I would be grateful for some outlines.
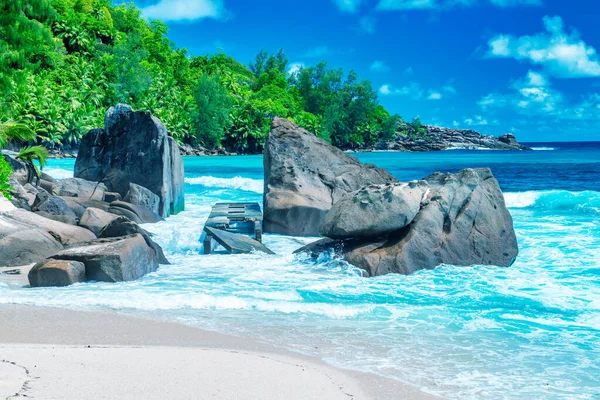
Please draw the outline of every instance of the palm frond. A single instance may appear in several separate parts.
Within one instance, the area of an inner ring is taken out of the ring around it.
[[[4,146],[10,141],[17,141],[28,142],[36,140],[36,134],[25,124],[10,122],[4,124],[0,124],[0,147]]]
[[[28,162],[26,161],[32,162],[35,160],[39,161],[40,167],[44,167],[48,158],[48,153],[47,149],[42,146],[32,146],[21,149],[16,158],[22,161]]]

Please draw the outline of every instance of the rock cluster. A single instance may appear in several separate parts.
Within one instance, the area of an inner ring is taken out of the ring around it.
[[[515,261],[518,249],[511,216],[505,205],[503,195],[496,180],[489,169],[466,169],[454,174],[435,173],[421,180],[401,183],[384,170],[363,164],[288,121],[276,118],[268,139],[264,157],[265,171],[264,218],[265,230],[288,235],[320,235],[328,237],[298,250],[315,255],[327,249],[334,249],[350,263],[364,270],[366,275],[373,276],[394,273],[408,274],[421,269],[433,268],[441,264],[509,266]]]
[[[136,184],[147,189],[159,198],[158,214],[164,217],[181,212],[184,208],[184,184],[183,161],[177,144],[160,121],[148,112],[134,111],[127,105],[119,104],[106,112],[104,128],[93,129],[82,138],[75,166],[75,177],[97,182],[102,182],[110,192],[117,192],[124,200],[131,189],[131,184]]]
[[[531,150],[530,148],[517,142],[516,138],[511,134],[506,134],[499,137],[488,135],[483,135],[477,131],[465,129],[455,129],[428,125],[424,125],[425,133],[419,132],[407,125],[406,135],[401,135],[392,141],[378,144],[376,148],[382,150],[413,151],[435,151],[451,149],[482,149],[505,150]]]
[[[137,224],[160,222],[163,218],[157,212],[165,212],[165,206],[171,212],[183,207],[183,166],[181,157],[169,138],[162,134],[160,121],[144,113],[133,113],[128,107],[120,105],[108,112],[105,120],[106,132],[88,136],[88,141],[100,137],[111,142],[92,149],[94,154],[103,156],[112,168],[105,171],[101,164],[99,172],[106,173],[105,180],[113,191],[103,182],[72,178],[57,181],[43,172],[38,186],[31,185],[25,166],[9,154],[2,154],[13,166],[14,172],[10,179],[12,200],[12,206],[6,207],[7,202],[3,197],[0,211],[0,267],[37,263],[30,271],[29,279],[32,286],[61,286],[88,280],[118,281],[136,279],[168,262],[160,246],[151,239],[151,235]],[[159,195],[138,183],[132,181],[142,170],[149,179],[161,180]],[[115,140],[135,151],[135,156],[114,150]],[[94,168],[82,169],[91,175]],[[136,128],[135,123],[140,122],[147,125]],[[145,154],[155,164],[147,162]],[[100,159],[87,157],[95,162]]]
[[[318,227],[321,220],[333,204],[345,196],[369,184],[383,184],[397,181],[394,177],[384,170],[368,164],[363,164],[354,157],[336,148],[309,132],[282,118],[275,118],[264,148],[264,174],[265,178],[263,230],[267,232],[298,236],[315,236],[319,234]]]

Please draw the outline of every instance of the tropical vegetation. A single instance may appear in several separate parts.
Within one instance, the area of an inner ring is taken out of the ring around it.
[[[359,79],[356,72],[328,67],[325,61],[311,67],[291,69],[283,49],[273,54],[262,51],[247,66],[222,53],[211,55],[191,55],[168,40],[166,24],[157,20],[147,21],[133,4],[115,4],[110,0],[5,0],[0,3],[0,122],[17,121],[26,125],[38,135],[38,143],[50,148],[75,146],[88,130],[102,125],[105,109],[119,102],[128,103],[135,109],[147,110],[159,117],[178,142],[213,148],[219,146],[238,152],[257,152],[261,150],[272,118],[278,116],[288,118],[339,147],[350,148],[368,145],[396,134],[399,117],[390,114],[378,103],[377,94],[368,81]]]
[[[36,160],[40,167],[44,166],[48,157],[48,152],[45,147],[38,145],[29,146],[25,144],[16,155],[16,159],[24,163],[28,172],[27,177],[28,183],[33,183],[38,184],[40,177],[40,171],[35,163]],[[24,143],[33,142],[37,140],[36,134],[24,124],[9,122],[10,123],[0,124],[0,148],[4,147],[10,143]],[[0,193],[10,199],[10,187],[8,180],[12,172],[12,168],[3,155],[0,155]]]

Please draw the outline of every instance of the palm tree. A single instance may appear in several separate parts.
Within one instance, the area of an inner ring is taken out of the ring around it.
[[[16,158],[24,163],[28,172],[28,183],[32,183],[35,178],[35,185],[39,185],[40,173],[34,162],[36,159],[42,168],[45,165],[48,157],[48,151],[42,146],[26,146],[17,153]],[[36,134],[29,128],[26,125],[12,122],[9,122],[4,124],[0,124],[0,147],[4,147],[10,142],[31,142],[36,140]]]

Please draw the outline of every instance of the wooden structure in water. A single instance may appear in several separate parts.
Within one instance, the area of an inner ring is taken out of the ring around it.
[[[204,227],[205,236],[203,242],[204,254],[211,254],[213,250],[213,240],[220,244],[229,252],[233,254],[247,253],[255,249],[271,254],[274,253],[262,244],[262,223],[263,217],[262,212],[258,203],[217,203],[213,207]]]

